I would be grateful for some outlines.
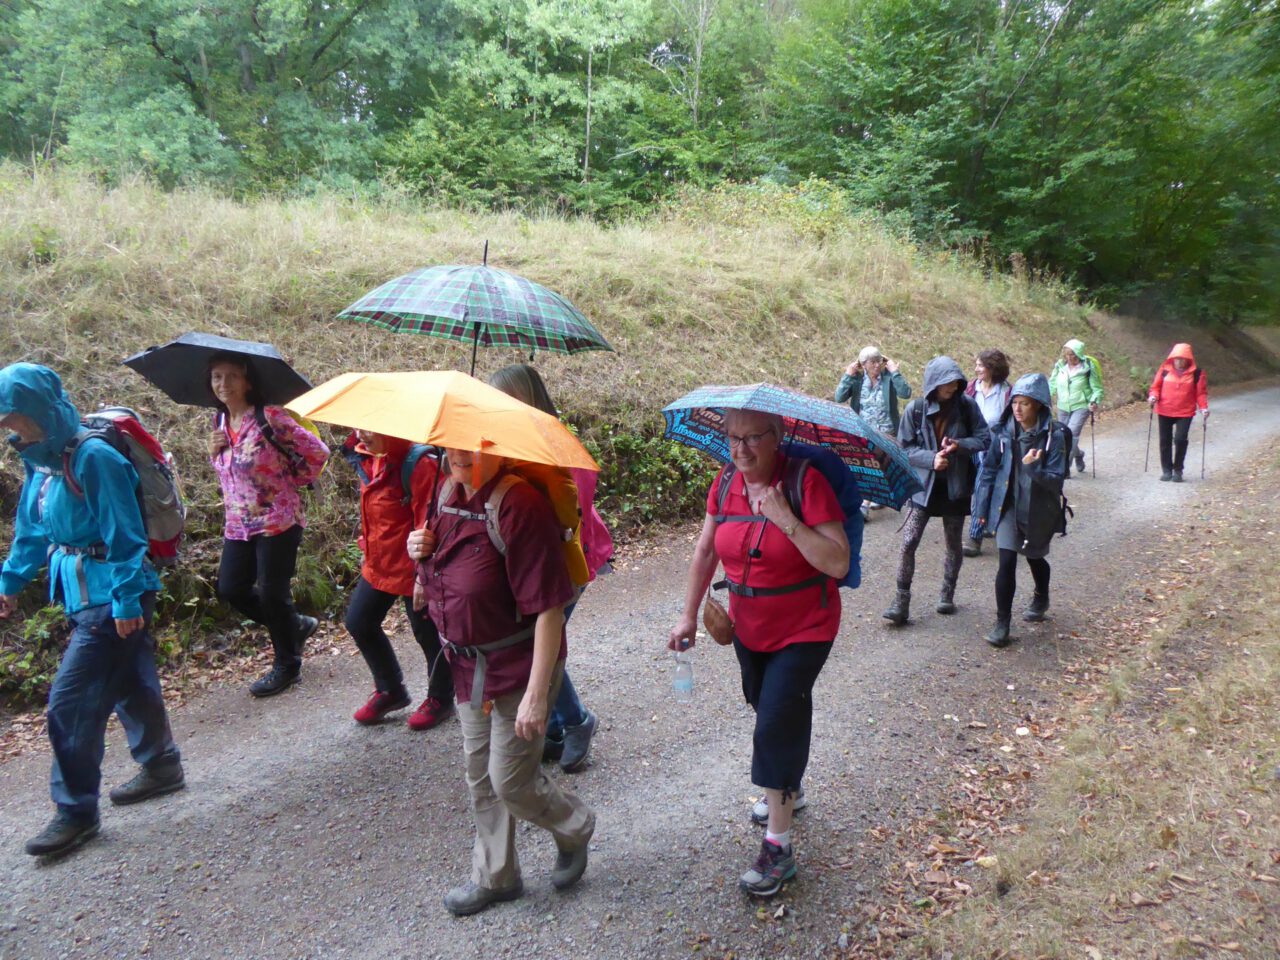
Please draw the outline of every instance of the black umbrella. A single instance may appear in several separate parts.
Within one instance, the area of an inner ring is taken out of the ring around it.
[[[210,358],[219,353],[231,354],[248,365],[263,404],[283,405],[311,389],[312,384],[290,366],[271,344],[233,339],[194,331],[161,346],[153,346],[126,359],[122,362],[139,373],[177,403],[215,408],[217,404],[207,385],[207,368]]]

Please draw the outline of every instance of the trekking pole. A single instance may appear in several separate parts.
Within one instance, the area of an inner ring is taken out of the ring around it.
[[[1096,440],[1094,430],[1094,426],[1095,414],[1091,409],[1090,414],[1091,440],[1091,476],[1096,479]]]
[[[1149,465],[1149,459],[1151,439],[1154,416],[1154,406],[1151,406],[1149,414],[1149,426],[1147,439],[1146,452],[1144,463],[1144,474],[1148,471]]]
[[[1202,418],[1202,453],[1201,476],[1202,481],[1205,477],[1205,454],[1207,443],[1207,418]]]

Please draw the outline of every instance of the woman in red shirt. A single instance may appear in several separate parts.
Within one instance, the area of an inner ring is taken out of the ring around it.
[[[695,643],[697,612],[719,562],[724,564],[744,695],[756,712],[751,781],[766,791],[768,826],[759,856],[740,881],[741,889],[756,896],[772,896],[795,875],[795,859],[790,837],[791,821],[809,754],[812,726],[812,690],[839,630],[840,604],[837,582],[848,570],[850,549],[843,527],[844,515],[828,482],[815,468],[803,471],[800,518],[794,514],[780,485],[786,471],[786,457],[778,451],[784,431],[780,417],[752,410],[726,411],[725,422],[731,458],[709,490],[707,515],[693,555],[682,618],[669,634],[668,648],[683,651]],[[722,502],[719,486],[730,485]]]
[[[1209,413],[1207,398],[1207,379],[1197,365],[1190,345],[1186,343],[1177,343],[1153,379],[1148,399],[1159,419],[1159,444],[1162,470],[1161,481],[1183,482],[1183,472],[1190,425],[1198,408],[1207,420]]]
[[[390,713],[408,706],[410,701],[399,662],[382,623],[398,598],[402,598],[410,628],[426,660],[429,675],[428,696],[407,719],[408,728],[419,732],[436,726],[452,713],[454,695],[451,672],[442,659],[438,628],[425,613],[414,610],[411,602],[416,568],[405,547],[409,532],[425,523],[438,481],[437,458],[417,449],[417,460],[406,478],[404,469],[414,447],[408,441],[358,429],[342,450],[360,478],[361,535],[358,543],[364,555],[361,573],[346,610],[345,624],[372,673],[376,689],[365,704],[354,713],[354,720],[363,725],[375,725]]]

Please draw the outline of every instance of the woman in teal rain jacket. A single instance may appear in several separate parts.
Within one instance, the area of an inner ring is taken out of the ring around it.
[[[17,595],[48,564],[51,601],[61,601],[73,630],[50,692],[47,726],[53,751],[51,793],[58,812],[48,826],[25,846],[30,855],[54,855],[78,846],[98,833],[98,799],[106,726],[112,711],[121,719],[133,757],[143,768],[135,778],[110,793],[114,804],[132,803],[181,788],[184,782],[178,751],[171,734],[154,662],[154,647],[148,627],[161,581],[147,557],[148,539],[136,491],[139,477],[130,461],[103,440],[87,439],[66,456],[81,421],[54,371],[35,364],[17,363],[0,370],[0,426],[11,432],[10,443],[19,451],[25,472],[17,510],[13,544],[0,572],[0,618],[15,612]],[[78,493],[63,473],[69,468]]]

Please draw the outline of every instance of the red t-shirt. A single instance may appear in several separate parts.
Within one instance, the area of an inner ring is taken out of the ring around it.
[[[441,512],[431,524],[437,538],[436,550],[423,564],[430,616],[445,639],[458,646],[481,645],[503,639],[533,625],[538,613],[568,603],[577,594],[566,567],[560,536],[561,531],[551,504],[527,482],[513,485],[504,496],[498,516],[499,532],[508,549],[505,558],[492,544],[484,522]],[[484,696],[487,701],[527,687],[534,648],[533,639],[487,655]],[[486,501],[503,473],[499,473],[467,501],[462,486],[457,484],[447,504],[482,515]],[[458,701],[469,702],[476,660],[456,655],[450,659]],[[567,657],[567,645],[562,630],[558,660]]]
[[[730,614],[734,621],[736,634],[745,647],[756,652],[773,652],[793,643],[832,641],[838,631],[841,606],[836,580],[828,579],[825,583],[785,594],[749,598],[730,593]],[[768,522],[761,523],[727,522],[716,525],[715,549],[729,579],[753,587],[760,588],[786,586],[819,575],[780,528]],[[801,522],[811,527],[832,521],[842,523],[845,516],[829,483],[815,467],[805,470],[801,492]],[[728,516],[752,514],[743,476],[736,472],[722,510]],[[717,515],[718,492],[723,470],[709,490],[707,509],[710,515]],[[747,571],[748,550],[755,547],[763,526],[764,534],[759,543],[760,556],[752,560]],[[781,477],[785,458],[779,454],[777,470]],[[826,592],[826,603],[823,607],[821,590]]]

